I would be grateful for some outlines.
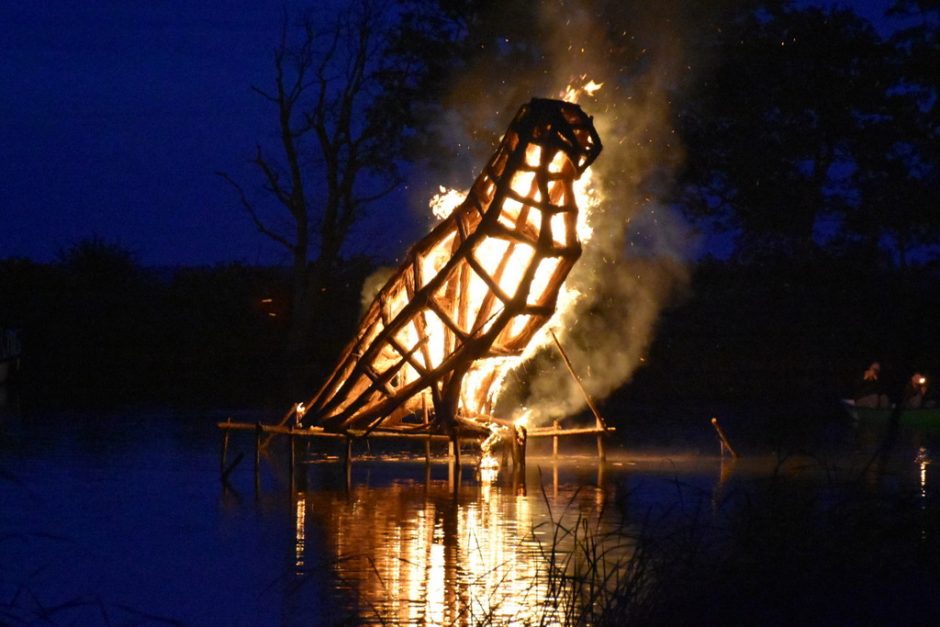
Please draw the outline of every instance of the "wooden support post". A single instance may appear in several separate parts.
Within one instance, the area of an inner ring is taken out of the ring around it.
[[[426,394],[422,394],[423,423],[426,427],[429,423],[429,414],[427,404],[427,398]],[[426,464],[430,464],[431,458],[431,445],[430,432],[425,442],[425,456]]]
[[[288,447],[289,469],[289,476],[291,488],[293,490],[295,471],[295,438],[293,434],[294,426],[291,424],[290,429],[291,432],[288,436]]]
[[[347,467],[351,466],[352,460],[352,438],[347,436],[346,439],[346,445],[344,463]]]
[[[606,429],[607,425],[593,401],[586,391],[580,379],[575,372],[569,358],[552,330],[550,334],[571,376],[575,382],[583,398],[595,417],[598,428]]]
[[[221,481],[226,484],[228,477],[237,465],[241,462],[244,457],[244,452],[239,452],[236,456],[231,465],[227,468],[223,470],[221,477]]]
[[[717,432],[721,446],[721,455],[723,456],[726,449],[730,453],[731,457],[736,459],[738,456],[732,447],[726,435],[718,422],[717,417],[712,417],[711,423]]]
[[[525,479],[526,462],[527,440],[527,431],[524,426],[517,427],[520,444],[520,471],[523,483]]]
[[[557,460],[558,456],[559,444],[559,438],[558,433],[559,427],[559,423],[558,419],[553,421],[553,426],[555,433],[553,436],[553,443],[552,456],[553,460]]]
[[[230,431],[225,428],[223,436],[220,460],[220,472],[224,474],[226,469],[227,452],[228,450],[230,438]],[[231,424],[231,417],[228,417],[226,422]]]
[[[571,376],[574,380],[583,398],[593,414],[595,418],[597,428],[604,431],[597,434],[597,445],[598,457],[600,461],[606,461],[606,454],[605,445],[603,440],[607,427],[606,423],[590,396],[587,393],[580,379],[575,372],[569,358],[552,330],[550,334]]]
[[[255,426],[255,452],[254,471],[257,476],[260,471],[260,463],[262,444],[262,436],[263,432],[261,423],[257,422]]]
[[[256,499],[259,495],[261,486],[260,479],[260,463],[263,444],[262,438],[263,430],[260,422],[256,422],[255,429],[255,448],[254,471],[254,485]]]
[[[460,469],[460,446],[458,434],[455,428],[452,438],[452,442],[451,445],[453,449],[453,461],[459,475]]]
[[[278,427],[283,427],[291,418],[295,416],[299,405],[295,402],[288,410],[278,423],[276,423]],[[275,435],[272,433],[265,438],[261,444],[261,449],[265,450]]]

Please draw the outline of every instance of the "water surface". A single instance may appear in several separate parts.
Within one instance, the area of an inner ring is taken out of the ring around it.
[[[251,436],[234,439],[227,459],[246,454],[226,485],[220,483],[220,436],[213,424],[225,414],[138,410],[120,412],[66,412],[39,417],[6,411],[0,435],[0,622],[48,621],[57,624],[214,624],[249,625],[365,623],[420,624],[471,624],[550,619],[565,622],[564,607],[552,609],[553,594],[545,576],[552,564],[571,559],[572,539],[562,531],[582,522],[599,538],[618,529],[607,558],[620,564],[631,556],[633,534],[668,516],[711,515],[752,482],[781,473],[809,472],[823,485],[833,473],[854,471],[865,460],[878,436],[845,429],[837,458],[783,457],[770,446],[750,446],[750,455],[734,463],[722,457],[706,428],[682,448],[648,451],[634,442],[613,447],[606,465],[589,455],[591,442],[559,462],[530,455],[525,478],[483,477],[469,466],[459,473],[440,459],[427,466],[415,451],[372,450],[371,459],[356,461],[348,472],[332,450],[315,450],[291,477],[282,445],[275,443],[255,480]],[[891,485],[916,487],[925,499],[932,493],[929,451],[936,445],[932,435],[906,434],[892,459]]]

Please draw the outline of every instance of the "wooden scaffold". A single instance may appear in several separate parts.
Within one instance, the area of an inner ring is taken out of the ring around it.
[[[280,422],[353,437],[407,432],[449,437],[459,455],[459,438],[487,436],[490,424],[507,424],[491,416],[494,394],[499,385],[500,360],[519,356],[554,312],[563,282],[582,251],[577,231],[578,209],[573,184],[599,155],[602,145],[591,120],[576,103],[534,98],[517,112],[501,142],[462,203],[409,252],[403,264],[378,293],[334,370],[308,403],[295,405]]]

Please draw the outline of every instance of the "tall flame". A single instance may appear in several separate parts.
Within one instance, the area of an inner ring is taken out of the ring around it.
[[[537,351],[550,344],[549,331],[558,325],[560,320],[574,308],[582,294],[564,282],[559,293],[554,313],[533,337],[522,354],[500,358],[493,358],[474,365],[465,377],[461,394],[462,406],[476,414],[489,414],[498,400],[508,373],[534,356]],[[591,214],[601,203],[600,193],[594,183],[590,166],[574,183],[575,200],[578,207],[576,230],[578,240],[585,245],[592,237]],[[433,216],[444,220],[466,199],[467,191],[440,186],[438,192],[428,201]],[[562,100],[576,104],[583,95],[592,96],[604,85],[581,76],[578,84],[572,83],[561,92]],[[532,291],[543,291],[554,269],[544,261],[536,273]],[[484,248],[480,260],[485,267],[492,267],[499,263],[504,251],[500,249]],[[530,146],[526,158],[529,164],[536,165],[541,155],[539,146]],[[528,192],[531,180],[513,182],[513,190],[523,195]],[[559,152],[550,166],[551,171],[559,173],[565,153]],[[517,203],[507,209],[507,222],[514,222],[521,206]],[[512,322],[510,334],[521,328],[525,322],[521,316]],[[508,284],[518,283],[518,277],[503,275]],[[527,417],[523,414],[520,420],[525,423]]]
[[[405,262],[380,291],[364,317],[357,334],[326,383],[308,404],[313,420],[331,429],[402,427],[406,417],[427,409],[428,396],[433,406],[433,423],[452,435],[458,420],[474,431],[492,419],[492,409],[507,372],[540,342],[539,335],[556,314],[559,303],[564,311],[576,300],[576,293],[564,290],[564,280],[581,254],[583,241],[591,236],[586,210],[596,199],[587,182],[576,186],[578,179],[591,177],[586,171],[602,149],[591,119],[577,105],[557,100],[534,99],[520,109],[487,165],[467,194],[444,189],[431,201],[435,214],[447,217],[410,251]]]

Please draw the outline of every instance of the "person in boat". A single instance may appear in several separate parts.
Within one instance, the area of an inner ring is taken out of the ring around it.
[[[925,406],[925,398],[927,394],[927,378],[919,372],[915,372],[905,386],[902,396],[902,403],[904,408],[913,409],[919,409]]]
[[[876,361],[871,363],[867,370],[864,372],[861,380],[858,384],[854,398],[855,405],[860,407],[883,408],[890,407],[890,402],[884,390],[880,377],[881,368],[880,363]]]

